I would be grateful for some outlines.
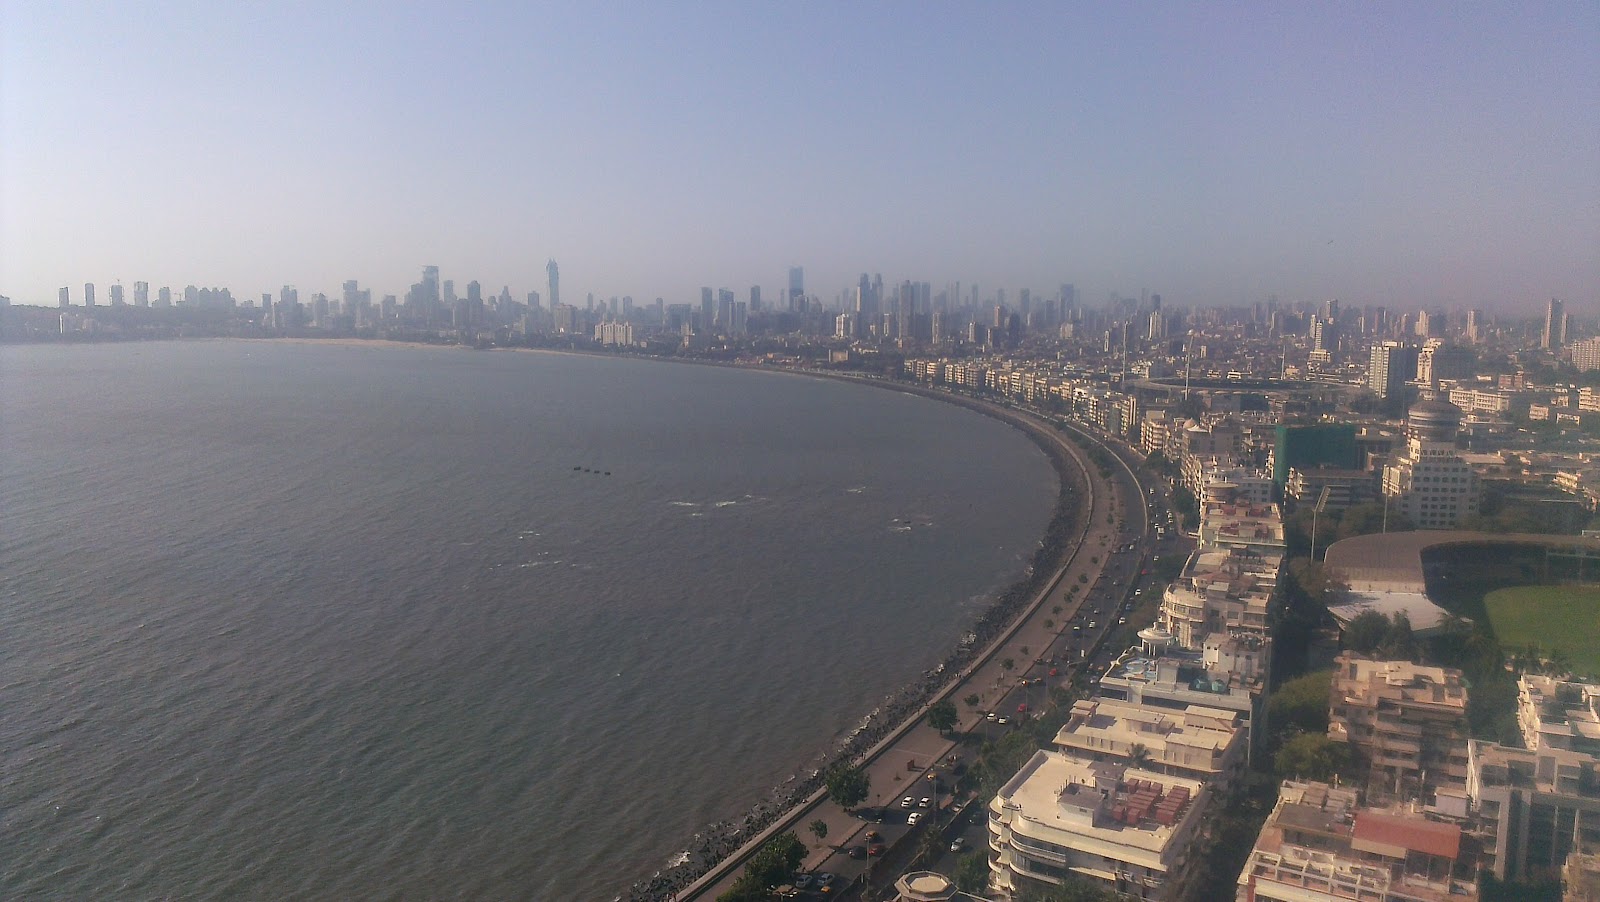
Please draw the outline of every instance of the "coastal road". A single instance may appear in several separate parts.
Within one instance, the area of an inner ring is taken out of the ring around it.
[[[1099,581],[1104,570],[1120,557],[1110,550],[1142,537],[1145,530],[1145,501],[1130,470],[1104,477],[1086,452],[1047,421],[1025,412],[967,398],[897,384],[879,383],[884,386],[952,401],[1006,421],[1051,444],[1076,464],[1079,501],[1088,501],[1077,543],[1064,551],[1066,559],[1009,630],[996,640],[955,684],[935,698],[955,700],[959,718],[956,732],[995,729],[983,713],[1006,704],[1016,707],[1011,697],[1022,671],[1067,633],[1083,599]],[[910,832],[903,819],[916,811],[932,814],[950,798],[929,791],[928,774],[942,771],[940,765],[959,745],[926,725],[921,711],[857,762],[870,776],[871,794],[865,805],[878,808],[889,806],[890,827],[864,823],[820,794],[789,813],[678,895],[679,900],[711,899],[730,888],[749,855],[771,836],[792,829],[811,849],[801,869],[824,870],[851,878],[873,863],[850,859],[839,850],[864,843],[867,831],[877,829],[890,841]],[[827,826],[826,841],[817,842],[806,826],[819,819]],[[930,809],[899,808],[901,797],[912,796],[914,806],[925,796],[930,797]],[[963,699],[976,693],[978,705],[968,706]]]

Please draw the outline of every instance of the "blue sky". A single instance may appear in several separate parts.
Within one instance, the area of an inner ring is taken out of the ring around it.
[[[0,0],[0,292],[21,303],[53,303],[57,286],[114,283],[225,285],[244,298],[288,284],[335,294],[344,278],[399,295],[431,263],[457,282],[542,290],[544,260],[561,262],[564,301],[587,293],[691,301],[701,285],[779,291],[788,265],[805,265],[809,290],[829,300],[865,270],[900,279],[1047,291],[1072,281],[1089,304],[1147,289],[1182,307],[1280,298],[1413,308],[1458,305],[1531,312],[1556,295],[1584,314],[1600,307],[1600,4],[1053,4],[841,3],[433,4],[35,3]]]

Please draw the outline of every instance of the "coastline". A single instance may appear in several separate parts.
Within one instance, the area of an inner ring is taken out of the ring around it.
[[[991,641],[1025,622],[1030,600],[1052,584],[1079,546],[1067,539],[1081,523],[1083,493],[1090,491],[1090,477],[1066,442],[1030,416],[993,403],[893,380],[826,371],[762,365],[752,366],[720,361],[538,348],[502,348],[498,350],[689,364],[834,380],[901,392],[948,403],[994,419],[1022,432],[1046,456],[1058,481],[1055,507],[1024,574],[991,596],[967,628],[975,641],[954,646],[941,662],[932,662],[921,678],[888,690],[884,703],[860,716],[857,727],[817,758],[809,776],[779,784],[751,802],[738,820],[709,823],[677,848],[684,850],[673,857],[675,863],[618,891],[617,899],[668,899],[727,867],[729,859],[741,860],[747,846],[771,827],[808,808],[817,796],[821,774],[831,763],[853,760],[894,739],[920,720],[920,712],[928,702],[948,693],[970,667],[992,655]],[[474,350],[467,346],[355,338],[219,338],[200,341],[282,342],[364,349],[424,348]]]

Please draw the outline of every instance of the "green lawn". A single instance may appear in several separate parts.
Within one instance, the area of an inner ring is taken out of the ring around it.
[[[1492,629],[1502,649],[1509,654],[1532,643],[1547,651],[1558,647],[1570,657],[1573,670],[1578,674],[1600,673],[1600,588],[1564,586],[1525,586],[1500,589],[1489,593],[1484,600]]]

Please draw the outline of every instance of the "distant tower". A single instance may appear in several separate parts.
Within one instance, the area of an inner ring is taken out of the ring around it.
[[[799,266],[789,267],[788,274],[789,297],[794,300],[805,295],[804,279],[804,268]]]
[[[547,262],[548,285],[548,295],[552,311],[560,303],[559,288],[559,273],[556,261],[552,258]]]
[[[1548,304],[1546,316],[1541,338],[1541,347],[1550,350],[1558,350],[1565,345],[1566,319],[1563,302],[1557,299],[1551,299]]]
[[[70,291],[69,287],[61,287],[58,291],[58,307],[65,308],[70,305]]]
[[[84,298],[86,307],[95,307],[95,287],[93,283],[86,283],[84,287]]]

